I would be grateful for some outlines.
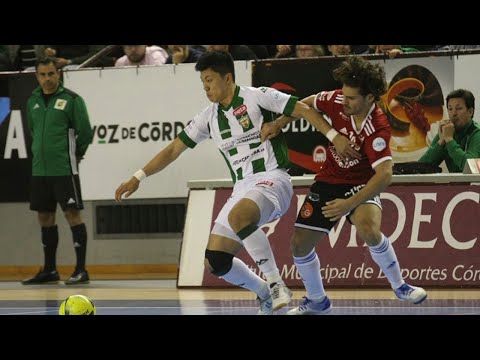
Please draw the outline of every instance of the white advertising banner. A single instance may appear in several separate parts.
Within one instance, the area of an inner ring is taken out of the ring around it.
[[[153,66],[86,70],[66,72],[64,78],[65,86],[80,94],[85,100],[94,132],[94,138],[80,167],[83,200],[112,200],[116,189],[120,183],[130,178],[134,172],[141,168],[157,153],[169,144],[192,118],[210,104],[202,87],[199,73],[195,71],[194,64]],[[188,149],[172,164],[159,174],[145,180],[138,191],[131,197],[139,199],[188,197],[187,181],[196,179],[213,178],[228,178],[230,175],[222,157],[212,141],[208,140],[196,147],[193,151]],[[236,84],[251,86],[251,62],[240,61],[235,63],[236,69]]]

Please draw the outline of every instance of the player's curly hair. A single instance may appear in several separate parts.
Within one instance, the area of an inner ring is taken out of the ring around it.
[[[385,72],[382,66],[378,64],[374,64],[358,56],[351,56],[340,64],[333,72],[334,78],[346,86],[354,88],[359,88],[362,96],[372,94],[377,102],[380,98],[386,92],[387,88]]]

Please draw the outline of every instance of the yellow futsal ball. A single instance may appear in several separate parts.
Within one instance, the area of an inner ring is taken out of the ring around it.
[[[83,295],[71,295],[64,300],[61,304],[59,308],[59,315],[96,315],[96,308],[92,300],[87,297]]]

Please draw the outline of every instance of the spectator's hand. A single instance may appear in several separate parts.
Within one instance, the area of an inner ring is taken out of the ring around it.
[[[445,145],[445,138],[444,140],[443,130],[442,130],[444,125],[450,121],[448,120],[441,120],[440,122],[439,120],[438,133],[439,137],[438,144],[442,146]]]
[[[122,201],[122,197],[125,193],[125,198],[127,198],[136,191],[139,187],[140,182],[136,177],[132,176],[132,178],[128,181],[121,184],[117,189],[115,193],[115,200],[117,201]]]
[[[358,151],[359,147],[356,143],[351,141],[345,136],[339,133],[333,140],[334,145],[337,153],[341,158],[342,160],[347,162],[356,159],[361,159],[362,155]]]
[[[400,49],[393,49],[389,51],[388,50],[388,55],[390,59],[392,59],[396,57],[397,55],[402,53],[404,52]]]
[[[273,122],[263,123],[261,130],[261,142],[264,142],[265,140],[269,140],[279,135],[281,131],[281,127],[277,126],[276,122],[274,120]]]
[[[441,127],[443,136],[445,144],[446,143],[447,143],[454,139],[453,138],[455,132],[455,128],[453,123],[450,121],[449,121]]]
[[[346,199],[337,199],[327,202],[326,201],[326,206],[322,207],[322,214],[331,221],[334,222],[338,221],[344,215],[348,213],[352,209],[350,197]]]
[[[56,50],[52,48],[47,48],[44,50],[45,56],[50,57],[55,57],[56,55]]]
[[[184,62],[186,56],[184,48],[179,46],[175,46],[173,47],[172,56],[172,62],[175,64],[183,63],[183,60]]]

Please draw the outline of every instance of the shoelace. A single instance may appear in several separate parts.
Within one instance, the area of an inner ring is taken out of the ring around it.
[[[280,285],[278,284],[276,284],[273,289],[272,299],[273,298],[278,298],[280,294],[279,293],[280,289]]]
[[[412,287],[408,286],[409,287],[404,287],[407,289],[404,291],[401,292],[406,296],[408,296],[415,290]]]
[[[307,310],[308,308],[308,304],[313,302],[305,296],[303,297],[304,301],[299,305],[299,309],[302,310]]]

